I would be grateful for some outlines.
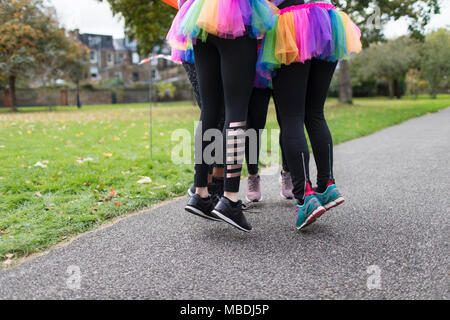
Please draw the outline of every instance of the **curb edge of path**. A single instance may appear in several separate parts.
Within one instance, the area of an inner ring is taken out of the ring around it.
[[[168,200],[163,201],[144,209],[137,211],[128,213],[124,215],[115,217],[104,222],[98,226],[91,230],[83,232],[68,239],[62,242],[52,245],[48,248],[42,251],[33,253],[27,256],[16,259],[18,260],[13,260],[12,264],[8,266],[0,265],[0,272],[12,269],[30,261],[34,260],[42,256],[48,255],[50,253],[55,250],[69,246],[71,244],[78,239],[93,233],[112,227],[118,223],[129,218],[149,213],[161,207],[185,198],[187,196],[181,196]]]

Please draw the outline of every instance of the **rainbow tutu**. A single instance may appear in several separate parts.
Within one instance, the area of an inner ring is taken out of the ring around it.
[[[283,8],[276,17],[276,27],[266,33],[258,58],[257,73],[259,78],[258,87],[262,87],[264,83],[270,84],[274,71],[282,66],[297,62],[304,62],[313,58],[318,58],[329,61],[335,61],[348,58],[351,54],[360,52],[363,48],[360,40],[361,34],[359,29],[346,13],[338,10],[333,5],[324,3],[310,3]]]
[[[204,42],[209,34],[228,39],[234,39],[246,35],[256,38],[261,37],[275,26],[276,18],[276,14],[279,10],[267,0],[188,0],[180,9],[173,21],[172,25],[167,35],[167,39],[173,50],[172,56],[174,61],[178,62],[183,61],[190,62],[192,51],[193,45],[199,39]]]

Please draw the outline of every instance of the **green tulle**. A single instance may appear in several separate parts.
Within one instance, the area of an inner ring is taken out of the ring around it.
[[[252,11],[252,19],[251,26],[252,32],[254,37],[259,37],[263,35],[270,30],[273,29],[275,24],[276,24],[277,18],[274,14],[271,8],[267,5],[262,5],[257,1],[251,1]]]
[[[200,28],[198,28],[197,23],[197,21],[201,12],[203,5],[206,0],[196,0],[191,6],[187,12],[180,24],[180,28],[182,31],[183,35],[188,36],[193,38],[197,38],[197,37],[201,32]]]
[[[347,45],[346,32],[344,24],[342,18],[336,10],[328,10],[331,20],[332,25],[333,35],[334,48],[332,56],[329,57],[328,60],[336,61],[336,60],[348,58]]]
[[[264,44],[261,61],[265,64],[264,68],[270,69],[274,69],[279,68],[280,64],[278,60],[275,56],[275,48],[277,36],[277,35],[278,20],[275,21],[275,27],[267,32],[265,36]]]

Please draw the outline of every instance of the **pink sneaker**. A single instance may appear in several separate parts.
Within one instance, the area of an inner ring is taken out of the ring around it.
[[[293,191],[293,185],[291,175],[289,172],[283,172],[282,170],[280,178],[280,183],[282,188],[281,191],[281,195],[284,199],[288,199],[289,200],[294,198]]]
[[[260,176],[250,175],[248,179],[247,193],[246,197],[247,201],[252,202],[258,202],[262,200],[262,196],[261,192],[260,181],[261,180]]]

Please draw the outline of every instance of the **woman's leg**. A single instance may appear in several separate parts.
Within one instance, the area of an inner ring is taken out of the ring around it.
[[[331,179],[334,183],[333,170],[333,140],[324,115],[324,107],[331,81],[336,68],[337,62],[329,62],[317,59],[311,60],[311,68],[308,81],[308,87],[306,97],[305,125],[310,139],[318,172],[317,181],[319,193],[325,191],[327,184]]]
[[[278,71],[276,76],[273,80],[274,94],[274,98],[278,111],[281,130],[283,151],[292,177],[294,187],[293,192],[295,197],[301,205],[304,201],[306,188],[306,183],[309,179],[308,175],[309,157],[309,150],[304,130],[304,126],[306,95],[311,62],[307,61],[306,63],[295,63],[288,66],[282,66]]]
[[[249,105],[247,123],[247,130],[253,130],[256,134],[256,146],[249,146],[250,140],[248,136],[246,139],[246,160],[249,175],[258,175],[259,170],[258,165],[261,143],[261,131],[265,128],[269,104],[272,93],[271,89],[264,89],[254,88],[251,97]],[[253,154],[250,154],[251,150]]]
[[[196,65],[191,63],[185,62],[183,62],[183,66],[188,76],[188,78],[192,86],[194,94],[194,96],[198,105],[200,109],[202,108],[201,103],[201,99],[199,86],[197,74],[195,66]]]
[[[195,154],[195,179],[196,193],[201,195],[204,198],[208,197],[208,189],[207,191],[209,164],[203,158],[203,152],[209,143],[203,139],[203,134],[209,129],[218,129],[220,119],[222,111],[223,101],[221,74],[220,56],[217,48],[208,41],[206,43],[199,41],[194,47],[194,53],[195,57],[197,74],[199,82],[200,92],[202,104],[200,123],[199,127],[196,133]]]
[[[289,168],[288,167],[287,162],[284,151],[283,152],[282,139],[282,134],[281,123],[280,119],[279,108],[275,105],[276,114],[277,120],[279,124],[280,128],[279,142],[281,150],[282,156],[282,170],[285,172],[289,172]]]
[[[257,56],[257,44],[255,39],[251,39],[247,37],[243,37],[232,40],[223,39],[215,37],[210,37],[211,41],[214,41],[220,54],[222,80],[224,96],[225,106],[224,147],[225,178],[224,193],[225,197],[234,202],[238,202],[238,195],[242,165],[245,154],[245,131],[247,124],[248,107],[253,87],[253,83],[255,75],[255,68]]]
[[[266,89],[254,88],[251,97],[249,105],[247,124],[247,129],[246,146],[245,150],[247,166],[249,175],[248,179],[246,197],[247,201],[254,202],[258,202],[262,200],[261,185],[260,186],[261,179],[258,173],[259,171],[259,166],[258,164],[260,155],[261,139],[262,131],[265,127],[266,123],[269,104],[272,93],[271,89]]]

